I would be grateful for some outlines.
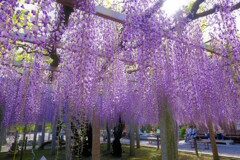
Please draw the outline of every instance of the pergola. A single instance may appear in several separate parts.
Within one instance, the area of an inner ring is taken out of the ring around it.
[[[64,31],[61,31],[59,26],[63,23],[65,28],[67,26],[70,15],[74,12],[74,8],[80,8],[82,7],[77,5],[79,1],[75,0],[57,0],[58,3],[62,4],[64,9],[63,13],[59,13],[59,21],[57,25],[57,29],[51,33],[50,38],[46,39],[45,37],[39,37],[35,35],[34,36],[28,35],[27,36],[23,33],[15,33],[11,36],[7,37],[8,36],[2,36],[5,38],[13,37],[14,40],[18,41],[27,42],[39,45],[44,44],[49,53],[49,57],[54,61],[51,63],[49,68],[45,69],[53,72],[59,70],[58,67],[60,62],[59,58],[57,54],[57,48],[65,50],[59,39],[63,35]],[[124,25],[127,20],[127,15],[112,10],[99,5],[100,6],[95,6],[95,15]],[[201,13],[197,13],[199,7],[205,0],[196,0],[190,12],[186,17],[188,21],[185,22],[189,24],[189,22],[213,13],[215,12],[216,6],[209,10],[205,11]],[[98,137],[100,136],[100,121],[97,116],[93,115],[93,129],[95,136],[93,140],[94,147],[96,146],[93,150],[93,157],[95,156],[99,159],[100,153],[100,142]],[[166,34],[164,28],[161,32],[163,39],[167,41],[169,39],[178,43],[209,52],[218,56],[221,56],[221,53],[208,48],[207,46],[197,45],[190,42],[186,43],[179,40],[180,39],[175,39],[171,37]],[[157,12],[166,0],[160,0],[151,7],[144,11],[142,16],[146,18],[150,18],[153,13]],[[166,110],[161,114],[162,117],[169,118],[168,124],[170,124],[170,128],[175,132],[175,124],[174,119],[171,119],[171,111],[167,112],[168,106],[167,102],[164,96],[162,103]],[[168,130],[164,130],[160,132],[165,135],[165,139],[163,139],[163,143],[172,140],[167,138],[166,134],[170,134],[170,139],[172,136],[175,140],[176,133],[169,133],[172,132]],[[236,3],[231,10],[232,11],[240,8],[240,3]],[[126,72],[130,74],[137,71],[139,69],[133,68]],[[166,122],[163,118],[160,123],[166,128]],[[164,150],[165,154],[169,151],[169,148]],[[98,103],[102,103],[102,99],[100,98]],[[171,144],[174,148],[174,142],[171,142]],[[106,66],[102,68],[106,71]],[[176,149],[173,149],[173,152],[176,152]],[[174,26],[171,30],[175,30]],[[204,52],[199,54],[205,54]],[[70,148],[68,151],[70,152]],[[211,125],[208,126],[212,127]],[[71,50],[74,51],[74,49]]]
[[[123,24],[126,22],[126,15],[99,5],[95,7],[95,12],[94,14],[100,17],[111,20],[111,21],[116,22]],[[17,40],[30,43],[41,44],[41,43],[47,41],[45,40],[50,40],[43,37],[38,37],[31,35],[27,35],[27,36],[23,33],[15,33],[14,32],[13,37],[18,37]],[[79,8],[77,0],[57,0],[57,2],[68,8],[64,16],[65,17],[64,21],[68,21],[68,19],[70,15],[73,11],[74,6],[75,8]],[[167,0],[160,0],[150,8],[145,11],[145,15],[142,16],[145,16],[150,17],[153,13],[158,11],[164,3]],[[219,53],[211,49],[210,50],[208,46],[205,47],[201,46],[197,46],[194,44],[189,43],[188,45],[193,46],[197,48],[201,48],[213,54],[220,55]],[[199,5],[205,1],[199,0],[198,0],[194,3],[194,7],[192,8],[192,12],[196,12],[199,8]],[[203,13],[197,14],[196,15],[192,20],[211,14],[213,9],[210,10]],[[61,43],[54,40],[53,41],[49,43],[53,44],[54,48],[59,48],[64,49],[62,44]],[[166,34],[164,34],[165,31],[163,30],[163,35],[166,39],[170,39],[176,41],[170,37]],[[237,3],[233,9],[234,10],[238,9],[240,7],[240,3]],[[56,35],[52,34],[50,39],[54,39],[54,35],[56,39]],[[190,13],[187,17],[189,18],[191,14]],[[53,55],[53,59],[56,59],[55,55],[54,57]],[[61,21],[58,23],[62,23]],[[53,69],[56,70],[56,68]]]

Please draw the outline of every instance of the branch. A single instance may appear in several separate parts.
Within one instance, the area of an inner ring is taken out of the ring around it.
[[[18,48],[22,48],[28,54],[34,53],[38,51],[35,49],[35,47],[32,47],[26,44],[19,44],[17,45]],[[31,50],[29,51],[29,50]],[[34,48],[34,49],[33,49]],[[35,50],[34,49],[35,49]]]
[[[196,0],[196,1],[193,5],[191,10],[188,16],[186,17],[189,19],[193,20],[196,16],[198,14],[196,14],[199,8],[199,6],[206,0]]]
[[[231,11],[232,11],[236,10],[240,8],[240,2],[238,3],[232,7]]]
[[[69,7],[64,5],[63,7],[63,11],[61,11],[58,18],[59,18],[59,21],[57,25],[57,30],[53,31],[53,32],[50,39],[50,43],[55,43],[59,41],[56,39],[61,38],[61,37],[63,33],[63,31],[61,31],[61,24],[64,24],[64,27],[67,27],[69,19],[70,16],[73,11],[74,11],[72,7]],[[57,54],[56,47],[54,46],[50,48],[48,48],[48,51],[51,59],[52,57],[53,61],[50,65],[53,67],[57,67],[58,66],[60,61],[60,56]],[[59,33],[61,34],[56,34]]]
[[[192,13],[191,15],[192,11],[187,17],[188,18],[192,21],[202,17],[208,16],[209,15],[215,13],[216,9],[218,9],[218,6],[214,6],[213,8],[201,13],[197,14],[196,13],[192,15]],[[236,10],[240,8],[240,2],[236,4],[231,8],[231,12],[232,11]],[[198,1],[205,1],[203,0],[197,0],[195,3]],[[196,11],[197,13],[197,10]]]

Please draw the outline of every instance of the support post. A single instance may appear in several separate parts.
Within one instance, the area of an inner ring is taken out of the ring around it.
[[[33,147],[31,148],[35,149],[36,148],[37,140],[37,134],[38,124],[36,122],[35,126],[34,131],[33,143]]]
[[[45,119],[42,125],[42,130],[41,143],[42,145],[45,141],[45,126],[46,128]]]
[[[159,137],[159,135],[157,135],[157,150],[159,150],[159,144],[160,146],[159,140],[160,142]]]
[[[129,124],[130,140],[130,156],[134,156],[135,154],[135,149],[134,151],[135,144],[134,129],[134,123],[132,121],[134,120],[131,120],[131,122]]]
[[[102,100],[103,96],[101,92],[97,101],[96,107],[94,111],[93,112],[92,129],[93,129],[92,136],[92,160],[100,160],[100,111],[99,113],[101,106],[102,108]]]
[[[27,127],[25,126],[23,131],[23,135],[21,147],[20,160],[23,160],[24,154],[25,140],[26,135],[26,131]]]
[[[195,136],[194,139],[194,145],[196,156],[199,157],[198,151],[197,140]]]
[[[6,144],[7,140],[6,142],[6,128],[3,124],[1,125],[0,123],[0,138],[1,136],[0,141],[0,153],[2,149],[2,146]]]
[[[50,154],[55,155],[56,153],[56,143],[57,135],[56,137],[57,130],[58,120],[57,115],[54,119],[52,130],[52,142],[51,151],[52,153]]]
[[[100,160],[100,118],[98,114],[99,113],[94,113],[93,117],[92,126],[93,131],[92,136],[93,136],[92,139],[93,137],[92,142],[92,160]]]
[[[176,130],[176,124],[171,110],[171,106],[168,104],[166,99],[164,99],[162,103],[161,105],[160,103],[160,125],[161,135],[160,133],[161,139],[161,146],[162,160],[178,160],[178,152]]]
[[[137,125],[136,130],[136,145],[139,150],[140,147],[140,140],[139,129],[139,125]]]
[[[212,122],[209,120],[208,119],[208,123],[207,123],[209,131],[211,144],[212,149],[213,157],[214,160],[220,160],[218,153],[217,145],[216,144],[215,135]]]
[[[108,121],[106,125],[107,137],[107,151],[110,151],[111,147],[111,137],[109,128]]]
[[[66,146],[65,150],[66,160],[71,160],[71,125],[70,118],[68,118],[68,121],[66,123]],[[72,115],[67,115],[70,116]]]

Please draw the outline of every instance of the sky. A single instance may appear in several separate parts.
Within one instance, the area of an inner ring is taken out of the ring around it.
[[[178,10],[182,9],[182,7],[187,6],[188,6],[188,4],[192,1],[190,0],[167,0],[164,4],[162,8],[162,10],[164,10],[168,16],[171,16],[175,14]]]

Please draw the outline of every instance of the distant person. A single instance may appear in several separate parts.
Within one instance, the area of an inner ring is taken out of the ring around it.
[[[216,132],[216,139],[219,140],[224,140],[224,130],[223,130],[219,127],[217,131]]]
[[[152,133],[156,132],[155,131],[153,127],[152,129]]]
[[[197,130],[195,126],[194,126],[191,133],[191,139],[195,139],[196,138],[198,133],[197,134]]]
[[[188,126],[188,127],[185,132],[185,140],[186,144],[190,139],[192,130],[192,128]]]
[[[205,137],[207,137],[207,139],[210,139],[210,134],[208,130],[206,133],[205,131]]]

